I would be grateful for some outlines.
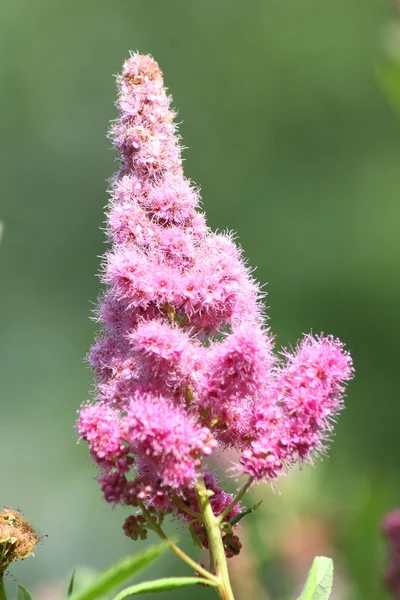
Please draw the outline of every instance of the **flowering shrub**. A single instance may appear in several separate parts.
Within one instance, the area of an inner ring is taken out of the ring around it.
[[[337,338],[306,335],[293,352],[273,353],[273,337],[267,325],[262,302],[263,295],[231,234],[211,232],[200,209],[198,189],[184,176],[179,139],[161,71],[152,57],[134,54],[125,62],[121,76],[117,77],[119,118],[111,125],[110,136],[120,156],[120,166],[111,183],[111,198],[107,213],[107,232],[112,246],[103,258],[102,280],[106,288],[98,303],[97,318],[103,330],[91,349],[89,360],[96,377],[96,402],[82,406],[77,427],[80,437],[88,442],[91,456],[100,469],[99,481],[106,502],[133,508],[123,527],[126,534],[134,539],[145,538],[149,528],[165,538],[161,525],[167,513],[188,524],[195,541],[212,552],[215,576],[198,565],[198,570],[204,577],[218,577],[224,598],[232,598],[223,550],[229,558],[240,552],[240,542],[234,530],[241,516],[240,500],[251,485],[260,481],[273,481],[297,462],[309,462],[326,447],[335,417],[343,406],[344,385],[353,375],[352,360]],[[246,483],[235,498],[226,492],[206,463],[209,456],[230,447],[238,453],[236,473],[248,476]]]

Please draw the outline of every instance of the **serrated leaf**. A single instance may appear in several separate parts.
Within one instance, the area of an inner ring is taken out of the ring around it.
[[[98,575],[93,582],[83,589],[75,592],[70,596],[70,600],[92,600],[105,595],[124,581],[143,570],[153,562],[169,548],[168,543],[162,543],[150,547],[139,553],[124,558],[108,569]]]
[[[309,572],[305,586],[301,595],[297,600],[328,600],[330,596],[333,582],[333,563],[332,559],[324,557],[316,557]]]
[[[244,517],[253,512],[262,504],[262,499],[261,501],[239,513],[239,514],[233,517],[229,522],[231,526],[235,525],[243,519]]]
[[[68,598],[70,598],[73,594],[86,588],[94,581],[99,574],[99,572],[84,566],[80,566],[75,568],[72,574],[69,585],[68,590]]]
[[[18,585],[17,590],[17,600],[32,600],[30,593],[24,587],[20,585]]]
[[[173,590],[193,585],[202,584],[214,586],[214,584],[207,579],[196,577],[172,577],[170,578],[165,578],[143,582],[127,588],[118,593],[113,600],[125,600],[131,596],[148,593],[161,592]]]

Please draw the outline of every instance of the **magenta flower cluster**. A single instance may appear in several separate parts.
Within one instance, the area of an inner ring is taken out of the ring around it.
[[[400,509],[396,509],[385,515],[382,525],[383,531],[387,539],[389,547],[389,562],[384,576],[384,580],[387,587],[393,594],[393,597],[400,599]]]
[[[306,336],[293,353],[273,354],[273,340],[263,315],[262,294],[231,235],[211,232],[199,208],[200,200],[197,188],[184,176],[179,139],[161,71],[152,57],[134,54],[125,62],[122,74],[117,78],[119,118],[111,125],[111,138],[120,156],[120,167],[112,182],[106,228],[112,245],[104,258],[102,278],[106,290],[99,302],[97,317],[103,331],[90,352],[90,364],[96,376],[96,402],[82,407],[78,423],[79,435],[88,442],[92,458],[101,469],[99,479],[106,501],[189,518],[188,511],[198,510],[194,486],[201,475],[212,494],[211,501],[215,514],[221,514],[232,501],[206,466],[209,455],[230,447],[238,452],[238,471],[251,477],[253,481],[272,481],[298,461],[308,461],[327,444],[334,419],[343,406],[344,384],[354,373],[350,357],[336,338]],[[125,524],[125,531],[134,538],[144,537],[145,522],[132,515]],[[231,536],[227,551],[230,556],[239,545]],[[233,517],[240,509],[237,505],[227,517]]]

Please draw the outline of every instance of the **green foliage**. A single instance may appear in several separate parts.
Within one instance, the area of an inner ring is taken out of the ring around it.
[[[74,590],[75,582],[75,571],[76,573],[75,569],[72,574],[68,588],[68,590],[67,594],[68,598],[71,596]]]
[[[190,523],[189,526],[189,531],[193,542],[195,546],[201,549],[203,546],[196,532],[192,523]]]
[[[20,585],[18,585],[17,590],[17,600],[32,600],[30,593],[22,586]]]
[[[310,570],[308,576],[305,586],[301,595],[297,600],[328,600],[331,592],[333,579],[333,563],[332,559],[324,557],[316,557]]]
[[[88,587],[95,580],[98,575],[97,571],[81,566],[83,567],[78,567],[73,571],[69,585],[68,590],[68,598],[74,594],[81,591]]]
[[[235,525],[243,519],[244,517],[258,509],[261,504],[262,504],[262,500],[255,504],[239,513],[239,514],[233,517],[229,522],[231,526]]]
[[[124,600],[130,596],[148,593],[161,592],[173,590],[193,585],[203,584],[206,585],[213,585],[213,583],[206,579],[195,577],[172,577],[168,578],[163,578],[151,581],[143,582],[125,589],[120,592],[115,596],[114,600]]]
[[[75,573],[70,584],[69,589],[73,590],[72,595],[68,594],[71,600],[92,600],[104,596],[129,578],[146,568],[168,549],[168,543],[163,543],[151,546],[139,553],[124,558],[100,574],[86,586],[81,589],[75,589]]]

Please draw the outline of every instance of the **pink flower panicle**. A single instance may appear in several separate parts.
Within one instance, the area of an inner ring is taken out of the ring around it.
[[[121,76],[117,77],[119,118],[112,124],[110,135],[120,159],[120,168],[112,180],[106,228],[111,245],[104,258],[101,279],[106,288],[99,300],[95,318],[103,328],[88,357],[96,378],[96,403],[82,407],[77,427],[80,437],[88,442],[91,456],[101,470],[98,479],[106,502],[145,509],[154,516],[172,513],[176,519],[192,519],[188,512],[199,511],[194,486],[202,475],[212,495],[210,501],[215,514],[221,514],[233,501],[203,464],[213,452],[229,447],[240,453],[240,470],[255,480],[272,480],[298,460],[308,461],[324,447],[332,429],[332,422],[343,405],[344,383],[352,377],[351,360],[339,341],[329,337],[306,337],[294,353],[285,353],[283,361],[273,354],[273,339],[265,321],[261,300],[263,296],[243,258],[242,252],[230,234],[211,232],[201,211],[198,189],[184,176],[179,138],[160,68],[151,57],[134,54],[125,62]],[[146,536],[146,521],[132,514],[125,523],[124,532],[135,540]],[[227,555],[232,556],[240,550],[239,538],[229,529],[223,534]],[[199,540],[208,545],[203,525],[197,522]],[[241,510],[238,503],[226,518],[231,519]]]

